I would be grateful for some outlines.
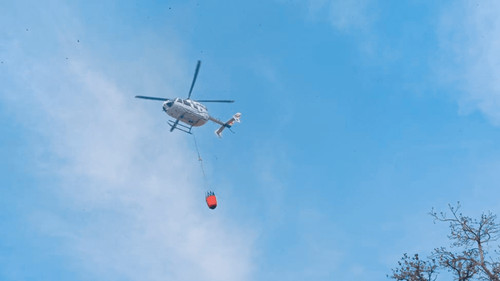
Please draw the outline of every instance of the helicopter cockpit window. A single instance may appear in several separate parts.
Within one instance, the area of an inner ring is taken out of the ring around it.
[[[199,110],[197,105],[195,104],[193,104],[193,107],[198,110]]]
[[[178,98],[177,97],[176,102],[182,103],[182,99]]]
[[[189,101],[185,100],[183,100],[184,104],[188,106],[191,106],[191,103]]]

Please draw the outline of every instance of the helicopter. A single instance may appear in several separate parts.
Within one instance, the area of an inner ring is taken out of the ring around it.
[[[217,103],[233,103],[235,100],[194,100],[190,99],[194,85],[195,84],[200,67],[202,61],[198,60],[193,79],[188,95],[187,99],[177,98],[172,99],[146,96],[135,96],[135,98],[164,101],[162,108],[165,113],[175,119],[167,121],[170,126],[170,133],[175,129],[191,134],[192,127],[198,127],[203,125],[210,121],[217,123],[222,126],[214,132],[218,137],[222,137],[222,131],[226,128],[230,129],[234,122],[240,122],[241,113],[236,113],[227,122],[223,122],[209,115],[207,108],[202,103],[210,102]]]

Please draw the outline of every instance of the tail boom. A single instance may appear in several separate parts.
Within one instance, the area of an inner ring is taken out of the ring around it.
[[[240,121],[241,113],[235,113],[232,118],[227,121],[228,122],[223,123],[219,120],[211,120],[221,125],[221,126],[217,131],[216,129],[215,133],[219,138],[222,137],[222,131],[226,128],[231,128],[232,125],[236,122],[240,123]]]

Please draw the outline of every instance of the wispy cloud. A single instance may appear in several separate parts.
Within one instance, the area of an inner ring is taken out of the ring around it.
[[[309,17],[315,19],[327,20],[333,27],[341,31],[346,32],[354,30],[368,30],[373,19],[373,16],[370,12],[371,0],[347,0],[343,1],[339,0],[309,0]]]
[[[500,3],[492,0],[479,2],[463,1],[456,3],[446,9],[443,15],[439,32],[442,53],[444,60],[439,62],[444,64],[442,75],[446,80],[455,84],[458,90],[465,93],[459,97],[462,112],[470,112],[474,110],[479,110],[495,125],[500,125],[500,18],[498,14]]]
[[[67,266],[78,269],[78,275],[91,276],[101,280],[247,280],[251,277],[254,234],[237,223],[223,210],[209,211],[204,204],[200,173],[192,173],[199,168],[193,149],[188,146],[193,141],[180,134],[168,134],[160,108],[161,104],[157,104],[155,114],[151,114],[149,106],[133,99],[133,94],[128,89],[130,82],[104,72],[99,66],[106,63],[92,60],[92,49],[64,60],[64,54],[68,52],[65,40],[59,38],[60,52],[55,51],[50,57],[34,52],[29,56],[17,46],[7,50],[18,61],[30,62],[10,67],[6,76],[15,86],[9,87],[14,91],[21,88],[27,91],[22,94],[13,92],[13,99],[4,101],[17,108],[28,106],[32,113],[23,117],[26,124],[34,124],[37,117],[36,130],[47,145],[39,149],[45,151],[37,157],[44,171],[57,179],[57,184],[47,191],[64,202],[59,208],[39,209],[33,213],[32,220],[42,234],[59,240],[63,255],[69,257]],[[183,69],[182,65],[170,65],[168,69]],[[61,33],[57,26],[50,26],[56,35]],[[66,24],[64,33],[70,29]],[[181,60],[171,60],[172,64]]]
[[[70,70],[71,86],[58,93],[51,92],[50,97],[40,91],[36,93],[43,110],[42,114],[50,115],[51,128],[43,128],[50,141],[51,150],[57,154],[64,164],[54,163],[49,169],[60,172],[61,187],[55,191],[67,201],[72,215],[51,214],[51,220],[58,220],[61,224],[47,233],[66,240],[68,255],[83,261],[82,265],[89,271],[113,278],[120,275],[133,280],[163,280],[169,277],[178,280],[245,280],[250,272],[252,236],[243,232],[220,213],[209,213],[204,205],[199,177],[192,173],[193,167],[198,168],[196,161],[186,160],[195,155],[184,145],[182,137],[157,132],[162,125],[150,119],[148,112],[130,106],[131,95],[124,93],[106,79],[104,74],[93,71],[80,64]],[[68,89],[73,87],[72,98],[64,98]],[[56,105],[49,101],[59,99]],[[62,228],[65,234],[60,237]],[[40,223],[45,224],[43,218]]]

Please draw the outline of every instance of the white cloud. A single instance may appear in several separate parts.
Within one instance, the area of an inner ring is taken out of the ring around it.
[[[444,61],[446,67],[443,73],[444,77],[458,86],[459,90],[466,93],[460,97],[461,110],[466,113],[475,110],[480,110],[494,125],[500,125],[500,19],[498,11],[500,11],[500,1],[489,0],[477,2],[463,1],[455,3],[446,10],[442,18],[440,33],[439,33]]]
[[[309,0],[309,16],[312,18],[323,18],[330,22],[332,26],[341,31],[362,30],[366,30],[370,26],[373,16],[370,12],[370,8],[371,0]]]
[[[102,74],[91,70],[81,63],[74,63],[67,75],[69,79],[66,85],[58,85],[62,91],[44,91],[54,85],[32,85],[43,90],[35,93],[43,114],[49,115],[51,127],[43,129],[51,144],[50,150],[56,153],[65,164],[55,163],[48,167],[61,175],[61,190],[54,190],[67,201],[71,215],[52,214],[51,220],[60,220],[60,225],[47,233],[64,239],[70,256],[82,260],[82,264],[89,272],[117,279],[121,276],[133,280],[162,280],[166,279],[185,280],[246,280],[251,272],[252,235],[242,231],[219,211],[211,212],[204,205],[202,187],[194,152],[183,143],[191,140],[177,134],[168,134],[164,123],[152,120],[152,115],[144,111],[140,101],[133,100],[132,95],[121,91]],[[165,118],[159,114],[155,114],[153,118]],[[42,218],[39,224],[46,224]]]
[[[99,64],[93,61],[89,55],[74,54],[68,61],[61,58],[68,47],[64,45],[62,54],[55,51],[48,58],[45,53],[26,54],[22,40],[6,50],[13,60],[24,61],[17,66],[11,65],[6,76],[15,85],[9,89],[26,91],[14,93],[6,103],[18,109],[31,109],[24,123],[34,125],[45,145],[38,148],[41,165],[45,172],[57,178],[58,183],[48,192],[63,201],[61,208],[37,210],[32,218],[41,233],[59,239],[63,253],[80,275],[89,275],[102,280],[248,280],[252,272],[254,234],[234,221],[226,210],[209,211],[204,202],[201,175],[190,137],[168,132],[160,102],[154,107],[157,111],[151,113],[152,103],[133,99],[134,94],[127,90],[131,82],[121,80],[100,70]],[[168,65],[168,71],[178,71],[182,65]],[[180,54],[153,54],[157,57],[176,57]],[[178,76],[174,73],[163,73],[167,80]],[[181,59],[168,59],[170,64],[178,63]],[[93,50],[85,50],[84,54],[91,54]],[[72,28],[65,26],[65,34]],[[60,45],[68,44],[62,38]]]

